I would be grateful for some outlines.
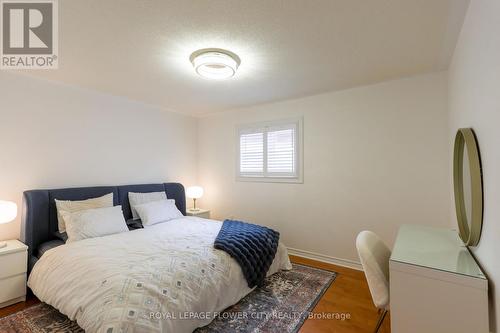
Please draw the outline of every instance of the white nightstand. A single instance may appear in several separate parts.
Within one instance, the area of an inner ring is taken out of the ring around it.
[[[210,217],[210,210],[202,209],[197,209],[195,210],[191,208],[190,208],[186,210],[187,216],[192,216],[209,219]]]
[[[26,301],[26,288],[27,266],[27,251],[28,247],[24,244],[17,240],[8,240],[6,246],[0,249],[0,308],[19,302]]]

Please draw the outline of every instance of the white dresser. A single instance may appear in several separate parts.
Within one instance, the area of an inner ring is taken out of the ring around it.
[[[390,295],[391,333],[442,333],[446,332],[461,333],[489,333],[488,312],[488,282],[477,263],[454,230],[428,227],[415,225],[405,225],[400,228],[390,259]]]
[[[6,246],[0,249],[0,307],[4,307],[8,305],[16,303],[25,300],[26,296],[26,283],[27,261],[27,246],[19,241],[15,240],[8,240]]]

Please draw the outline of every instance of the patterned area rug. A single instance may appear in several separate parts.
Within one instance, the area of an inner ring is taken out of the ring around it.
[[[52,307],[44,303],[41,303],[9,316],[0,319],[0,332],[5,333],[42,333],[79,332],[77,333],[84,332],[75,322],[71,321],[65,316]]]
[[[261,332],[275,332],[294,333],[298,331],[307,317],[321,297],[335,279],[336,273],[297,264],[293,264],[293,269],[289,271],[282,271],[266,279],[264,286],[257,288],[238,303],[222,313],[210,324],[195,331],[197,333]],[[42,303],[0,319],[0,333],[21,333],[84,332],[80,327],[49,305]]]

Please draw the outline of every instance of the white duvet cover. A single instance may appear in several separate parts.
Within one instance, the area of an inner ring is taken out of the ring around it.
[[[143,229],[102,237],[83,240],[63,245],[46,252],[35,265],[29,278],[28,285],[40,300],[53,306],[71,319],[76,321],[87,332],[117,333],[122,332],[192,332],[195,328],[207,325],[217,313],[234,304],[251,291],[237,262],[224,252],[213,248],[214,241],[221,227],[222,222],[192,217],[183,217]],[[275,259],[268,273],[270,275],[282,269],[292,269],[285,246],[280,243]]]

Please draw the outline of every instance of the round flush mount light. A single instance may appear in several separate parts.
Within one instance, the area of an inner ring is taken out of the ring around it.
[[[202,77],[210,79],[226,79],[234,76],[241,62],[240,58],[232,52],[226,50],[213,48],[211,49],[203,49],[193,52],[190,57],[190,60],[196,72]]]

